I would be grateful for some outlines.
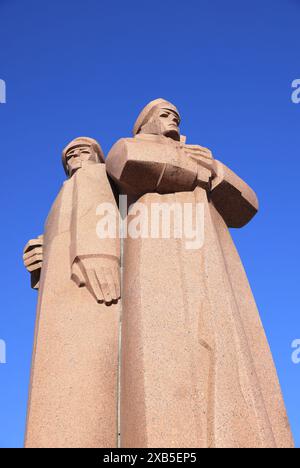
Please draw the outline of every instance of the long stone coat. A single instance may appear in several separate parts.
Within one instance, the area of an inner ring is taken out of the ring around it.
[[[105,164],[96,164],[78,170],[72,178],[66,181],[52,207],[45,226],[43,261],[39,294],[27,422],[26,447],[117,447],[117,397],[119,304],[114,304],[109,307],[104,304],[99,304],[85,287],[79,288],[71,279],[71,265],[77,256],[89,255],[114,257],[117,264],[120,259],[118,239],[99,239],[96,232],[97,221],[96,210],[100,203],[115,203],[105,169]]]
[[[228,227],[242,227],[254,216],[258,208],[256,196],[247,184],[222,164],[218,163],[218,177],[212,181],[208,170],[210,162],[197,157],[197,147],[174,141],[163,136],[139,135],[134,138],[121,139],[112,147],[106,162],[107,170],[118,186],[120,192],[128,195],[133,204],[129,224],[138,203],[151,210],[154,202],[169,205],[190,203],[195,207],[199,204],[204,208],[204,244],[195,250],[186,248],[187,238],[129,237],[125,240],[122,327],[121,394],[121,447],[292,447],[293,443],[276,371],[256,305],[241,261],[231,238]],[[140,225],[142,233],[149,227]]]

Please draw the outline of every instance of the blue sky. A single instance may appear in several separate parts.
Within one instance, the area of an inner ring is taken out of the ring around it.
[[[0,146],[2,177],[0,189],[2,265],[0,335],[7,345],[7,364],[0,364],[0,447],[21,447],[23,442],[37,293],[30,289],[29,277],[22,264],[22,249],[28,239],[42,233],[44,220],[65,176],[60,161],[61,148],[73,137],[84,135],[98,139],[106,153],[118,137],[129,136],[138,111],[151,99],[163,96],[178,105],[182,115],[182,133],[187,135],[188,142],[210,147],[215,155],[251,184],[260,198],[260,213],[246,228],[232,232],[249,277],[275,360],[296,444],[300,447],[300,407],[299,402],[300,366],[292,363],[291,341],[300,339],[299,232],[299,186],[300,106],[291,102],[291,82],[300,77],[299,42],[300,0],[221,0],[151,1],[53,0],[49,2],[34,0],[0,0],[0,78],[7,83],[7,104],[0,104]]]

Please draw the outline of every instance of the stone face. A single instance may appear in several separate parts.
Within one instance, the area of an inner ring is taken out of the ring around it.
[[[209,150],[198,146],[187,145],[179,135],[179,129],[169,128],[162,120],[178,115],[177,109],[162,99],[151,103],[143,110],[134,128],[135,137],[122,139],[115,144],[108,155],[106,163],[108,173],[118,186],[121,193],[127,194],[133,203],[126,220],[128,224],[142,207],[152,218],[152,207],[157,205],[169,208],[191,206],[195,222],[197,207],[202,207],[204,240],[197,248],[186,248],[190,240],[185,232],[181,237],[128,236],[124,246],[124,275],[122,327],[121,390],[121,447],[218,447],[293,447],[293,442],[274,364],[251,290],[240,259],[231,239],[228,227],[243,227],[258,211],[257,197],[249,186],[220,162],[215,161]],[[141,233],[150,228],[144,216],[139,225]],[[175,211],[171,220],[171,227],[177,226],[179,213]]]
[[[94,151],[88,139],[79,139],[70,145],[66,153],[66,169],[70,177],[64,184],[52,207],[45,226],[42,249],[39,241],[31,240],[25,254],[25,265],[30,268],[29,260],[34,252],[32,261],[41,268],[37,314],[25,447],[115,447],[117,443],[117,396],[119,304],[117,300],[120,296],[119,269],[120,256],[118,239],[100,239],[96,232],[96,210],[99,203],[115,202],[99,151]],[[70,167],[68,163],[69,155],[73,159]]]

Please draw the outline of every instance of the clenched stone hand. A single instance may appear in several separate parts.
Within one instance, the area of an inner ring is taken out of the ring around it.
[[[23,253],[23,261],[26,268],[31,275],[32,288],[37,289],[39,288],[39,284],[40,276],[43,260],[43,235],[36,238],[29,241],[24,248]]]

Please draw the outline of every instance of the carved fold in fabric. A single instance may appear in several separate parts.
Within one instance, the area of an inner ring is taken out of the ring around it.
[[[100,203],[112,203],[117,209],[104,164],[95,164],[78,170],[70,179],[66,181],[52,207],[45,226],[43,262],[40,284],[28,412],[26,438],[26,447],[117,447],[117,387],[118,365],[118,335],[120,304],[105,305],[97,302],[87,288],[79,288],[71,278],[71,267],[77,257],[90,256],[100,259],[106,256],[113,256],[119,265],[119,239],[99,239],[96,230],[97,221],[96,210]]]
[[[121,139],[113,146],[106,160],[107,171],[121,191],[150,210],[154,203],[169,206],[190,204],[194,207],[201,203],[204,208],[204,245],[191,251],[186,248],[186,238],[126,238],[124,249],[124,279],[122,325],[121,407],[121,447],[293,447],[293,442],[273,360],[245,272],[227,227],[241,227],[251,220],[258,210],[257,197],[248,185],[220,162],[213,162],[210,154],[199,147],[186,145],[161,135],[140,135],[134,138]]]

